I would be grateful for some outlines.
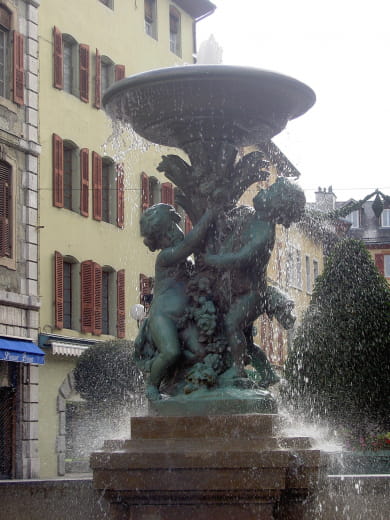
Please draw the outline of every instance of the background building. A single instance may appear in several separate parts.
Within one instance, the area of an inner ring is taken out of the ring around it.
[[[35,345],[38,335],[38,314],[40,302],[38,287],[38,169],[40,149],[38,142],[38,16],[39,0],[0,0],[0,7],[0,478],[34,478],[39,474],[38,441],[38,365],[43,363],[43,354]]]

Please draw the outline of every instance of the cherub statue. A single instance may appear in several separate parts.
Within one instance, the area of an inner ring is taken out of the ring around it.
[[[294,222],[299,221],[304,212],[305,198],[302,189],[283,178],[279,177],[274,184],[267,189],[259,191],[253,200],[255,211],[251,211],[238,226],[233,227],[231,232],[226,238],[217,254],[205,254],[204,262],[218,270],[228,270],[230,274],[230,304],[224,316],[224,328],[238,377],[244,376],[244,360],[247,353],[248,343],[244,332],[260,314],[267,313],[270,317],[274,315],[285,328],[292,328],[295,318],[292,313],[292,302],[276,288],[267,286],[267,267],[274,246],[276,224],[281,224],[287,228]]]
[[[154,295],[147,320],[144,323],[135,342],[136,354],[139,359],[143,357],[148,348],[155,351],[150,358],[149,368],[150,374],[146,383],[146,394],[149,400],[157,400],[161,398],[159,387],[168,370],[175,364],[181,353],[180,341],[177,324],[184,313],[189,300],[185,289],[189,278],[189,262],[188,257],[200,247],[213,218],[212,210],[208,210],[194,227],[185,237],[178,224],[180,216],[172,206],[160,203],[148,208],[143,214],[140,221],[141,234],[144,238],[144,244],[152,251],[161,250],[157,256],[155,264],[155,276]]]

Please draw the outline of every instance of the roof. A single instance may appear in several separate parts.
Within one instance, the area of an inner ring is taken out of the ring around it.
[[[193,18],[198,21],[210,15],[215,11],[216,7],[214,4],[207,0],[174,0],[177,5],[185,11]]]
[[[287,177],[300,178],[300,173],[297,169],[289,160],[277,146],[271,140],[264,143],[259,144],[259,149],[264,151],[270,160],[277,166],[278,174]]]

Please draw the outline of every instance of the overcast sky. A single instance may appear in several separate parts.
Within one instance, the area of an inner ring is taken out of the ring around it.
[[[305,115],[289,123],[287,128],[273,140],[301,173],[299,184],[305,189],[308,200],[313,200],[316,189],[332,185],[339,201],[363,197],[377,188],[390,196],[390,133],[389,129],[390,109],[390,48],[389,5],[387,0],[212,0],[217,7],[215,13],[198,24],[198,45],[212,34],[223,49],[223,63],[258,67],[286,74],[306,83],[316,92],[317,102]]]

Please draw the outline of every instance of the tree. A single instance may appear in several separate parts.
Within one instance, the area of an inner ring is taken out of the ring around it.
[[[340,242],[335,246],[327,261],[323,274],[317,279],[311,302],[297,331],[286,365],[286,377],[289,383],[288,393],[291,400],[301,405],[313,415],[328,419],[356,430],[369,423],[389,429],[390,413],[389,387],[390,375],[390,289],[384,277],[379,273],[363,243],[359,241],[349,239]]]
[[[125,340],[111,340],[99,345],[92,346],[83,352],[78,359],[77,365],[74,371],[76,390],[80,393],[81,397],[94,404],[100,404],[105,403],[109,405],[116,404],[122,404],[133,397],[134,393],[140,392],[142,385],[142,377],[140,372],[133,361],[133,353],[134,351],[132,342]]]

